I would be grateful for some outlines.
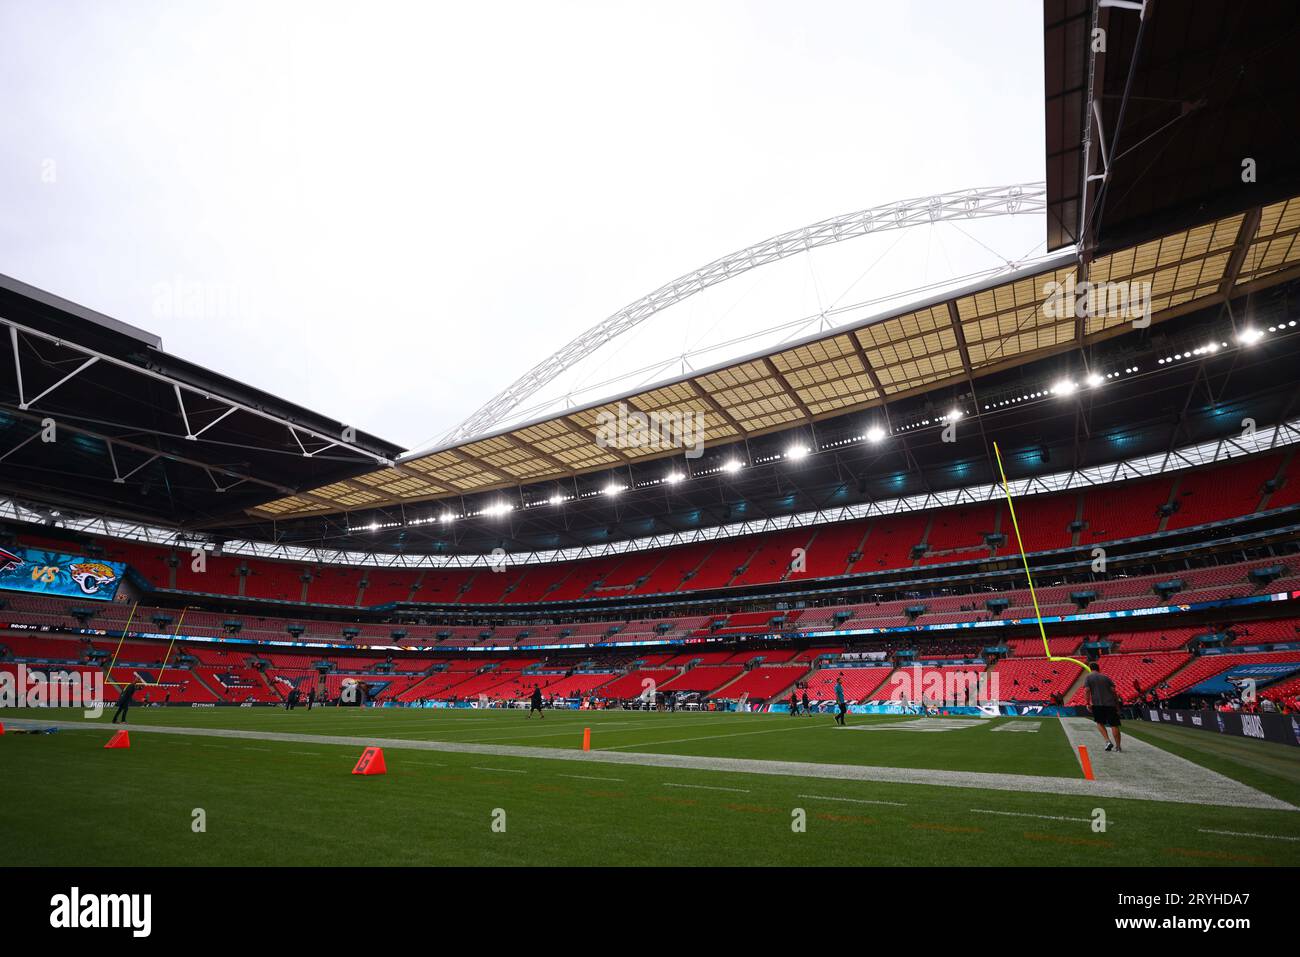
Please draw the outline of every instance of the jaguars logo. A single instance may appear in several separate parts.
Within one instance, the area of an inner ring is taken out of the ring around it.
[[[110,566],[98,562],[83,562],[70,565],[68,569],[70,576],[85,595],[96,595],[101,589],[111,586],[118,578]]]

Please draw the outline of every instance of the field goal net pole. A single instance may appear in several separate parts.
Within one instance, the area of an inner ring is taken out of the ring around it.
[[[182,611],[174,629],[162,665],[153,682],[138,682],[140,687],[158,687],[162,685],[161,679],[166,667],[188,607]],[[133,607],[108,669],[107,683],[119,688],[124,686],[122,682],[113,679],[112,672],[124,641],[129,631],[129,627],[138,606],[138,601]]]
[[[107,675],[108,683],[119,687],[119,683],[113,680],[112,676],[112,672],[126,636],[129,632],[130,626],[140,602],[136,601],[133,605],[109,666]]]
[[[163,664],[157,675],[154,685],[161,685],[161,678],[166,669],[170,656],[184,619],[185,615],[188,610],[188,606],[182,609],[181,614],[174,629],[168,648],[163,660]]]

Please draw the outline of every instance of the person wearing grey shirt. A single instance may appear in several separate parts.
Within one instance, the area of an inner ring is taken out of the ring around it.
[[[1105,751],[1122,752],[1119,709],[1120,701],[1112,679],[1100,672],[1098,663],[1094,662],[1090,664],[1091,671],[1085,679],[1084,686],[1094,721],[1106,743]]]

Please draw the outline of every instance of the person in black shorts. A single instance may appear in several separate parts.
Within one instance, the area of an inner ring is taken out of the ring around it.
[[[802,693],[801,702],[802,709],[805,716],[811,716],[810,701],[806,688]]]
[[[1113,682],[1109,677],[1101,673],[1097,663],[1093,662],[1084,683],[1086,693],[1094,721],[1106,743],[1105,751],[1122,752],[1121,739],[1120,701]]]
[[[535,684],[530,697],[530,709],[527,716],[530,719],[534,711],[538,714],[540,718],[544,719],[544,715],[542,707],[542,696],[539,685]]]

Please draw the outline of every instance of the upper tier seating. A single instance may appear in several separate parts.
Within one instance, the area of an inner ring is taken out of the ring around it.
[[[208,554],[205,572],[195,571],[188,550],[103,539],[106,558],[126,562],[158,588],[272,600],[328,604],[374,606],[403,601],[475,604],[511,604],[657,594],[770,584],[787,580],[878,572],[1013,554],[1018,551],[1009,514],[1000,502],[890,515],[572,562],[510,567],[500,573],[484,567],[423,569],[351,568]],[[1300,503],[1300,478],[1278,472],[1289,453],[1272,453],[1204,468],[1066,493],[1024,497],[1015,504],[1020,534],[1027,552],[1082,546],[1188,527]],[[76,546],[26,533],[20,542],[75,553]],[[806,571],[789,569],[793,550],[804,549]],[[1283,484],[1268,496],[1263,483],[1276,478]],[[1002,544],[987,545],[985,534],[1001,533]],[[1076,518],[1085,523],[1080,533],[1069,530]],[[1159,512],[1165,504],[1178,507],[1167,517]],[[924,543],[927,551],[917,559],[913,550]],[[1300,469],[1293,455],[1287,473]]]

